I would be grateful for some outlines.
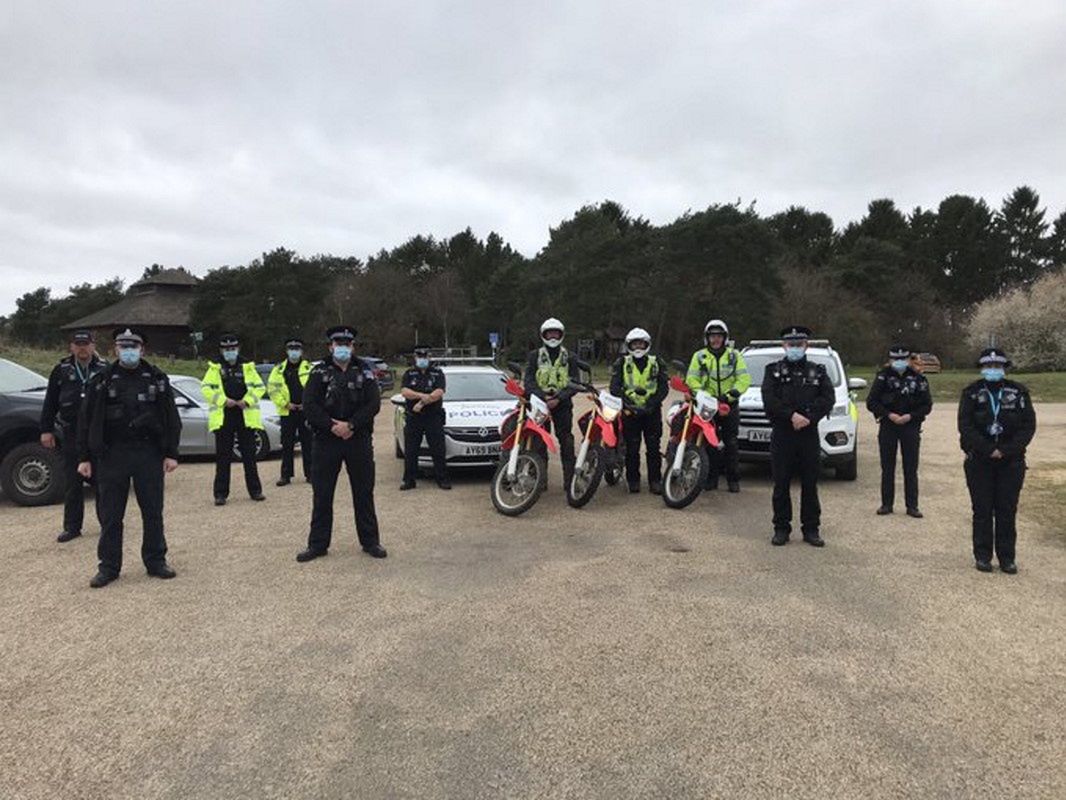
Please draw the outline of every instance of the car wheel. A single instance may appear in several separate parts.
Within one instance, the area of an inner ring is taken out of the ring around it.
[[[848,481],[855,481],[857,478],[857,454],[853,454],[852,458],[848,461],[840,465],[835,468],[835,476],[837,480]]]
[[[5,495],[17,504],[25,506],[41,506],[58,502],[63,496],[65,486],[62,457],[57,451],[47,449],[33,442],[15,446],[0,464],[0,484]]]
[[[255,458],[258,462],[264,460],[269,456],[270,450],[270,445],[268,435],[262,430],[254,430],[253,433],[256,443]],[[233,461],[240,461],[242,457],[238,440],[235,437],[233,448]]]

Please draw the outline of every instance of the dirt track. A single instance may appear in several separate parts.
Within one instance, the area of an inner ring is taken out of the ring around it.
[[[344,492],[330,557],[302,566],[292,559],[305,540],[311,500],[307,483],[276,490],[277,460],[262,467],[269,502],[257,505],[236,493],[224,509],[210,505],[211,464],[186,464],[167,480],[167,533],[178,580],[147,579],[138,561],[139,520],[129,525],[124,576],[102,591],[87,588],[95,567],[96,530],[66,546],[54,543],[60,509],[21,509],[0,498],[0,768],[4,798],[583,797],[1065,797],[1066,778],[1066,541],[1061,520],[1045,519],[1022,498],[1018,576],[977,574],[969,557],[968,504],[954,429],[954,409],[940,405],[926,426],[922,467],[924,520],[877,516],[877,467],[872,424],[864,417],[859,481],[823,483],[825,549],[769,546],[769,484],[764,470],[749,471],[741,495],[707,494],[685,512],[668,511],[658,498],[605,488],[583,512],[567,508],[555,474],[550,491],[526,518],[506,520],[492,510],[484,475],[460,480],[448,495],[424,481],[417,492],[400,494],[387,411],[378,424],[378,511],[390,559],[378,562],[359,554]],[[1061,461],[1066,448],[1066,405],[1044,405],[1030,463]]]

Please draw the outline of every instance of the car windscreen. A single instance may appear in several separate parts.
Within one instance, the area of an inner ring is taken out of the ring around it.
[[[171,377],[171,385],[196,403],[204,403],[201,382],[194,378],[186,377]]]
[[[446,372],[446,390],[445,401],[488,401],[513,399],[512,395],[506,393],[500,373]]]
[[[33,371],[9,361],[0,359],[0,392],[14,392],[40,390],[47,389],[48,379]]]
[[[765,370],[768,365],[780,360],[784,356],[779,353],[746,354],[744,358],[751,376],[751,386],[756,387],[761,386]],[[839,386],[841,381],[841,374],[836,359],[826,354],[814,353],[808,353],[808,359],[826,367],[828,375],[833,386]]]

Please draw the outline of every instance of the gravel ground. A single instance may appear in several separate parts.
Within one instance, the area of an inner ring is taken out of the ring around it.
[[[126,572],[104,591],[87,588],[95,567],[96,530],[66,546],[54,543],[60,509],[22,509],[0,499],[0,774],[4,798],[763,797],[1066,797],[1066,553],[1061,522],[1023,504],[1018,576],[976,573],[969,554],[969,513],[951,407],[940,405],[927,425],[922,466],[924,520],[875,516],[878,474],[872,423],[863,419],[859,481],[822,483],[826,548],[769,547],[770,486],[764,469],[746,471],[742,494],[708,493],[686,511],[670,511],[648,493],[632,497],[608,486],[581,512],[566,507],[557,473],[539,505],[522,519],[506,519],[493,512],[484,475],[462,478],[447,495],[425,480],[417,492],[400,494],[387,412],[378,420],[378,510],[389,559],[375,562],[357,550],[348,498],[338,502],[338,527],[330,557],[302,566],[292,559],[305,540],[312,493],[304,482],[276,490],[277,460],[263,466],[269,501],[256,505],[236,492],[224,509],[211,506],[211,464],[185,464],[168,479],[167,530],[176,581],[149,580],[138,563],[139,521],[130,524]],[[1066,405],[1043,405],[1031,463],[1059,461],[1066,448]]]

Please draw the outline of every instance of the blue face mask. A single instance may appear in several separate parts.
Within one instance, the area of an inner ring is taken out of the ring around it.
[[[302,356],[302,350],[296,349],[290,349],[286,352],[290,361],[295,362],[299,361]]]
[[[891,361],[891,365],[892,369],[899,373],[903,373],[907,368],[909,364],[908,360],[904,359],[895,359]]]
[[[332,351],[334,359],[340,362],[346,362],[350,360],[352,352],[351,346],[338,344],[334,346]]]
[[[803,359],[807,348],[796,346],[785,346],[785,352],[787,360],[794,362]]]
[[[994,383],[1002,381],[1005,376],[1005,369],[998,367],[988,367],[980,369],[982,376],[987,382]]]
[[[222,349],[222,354],[227,363],[232,364],[236,362],[238,357],[238,349]]]
[[[429,358],[420,357],[415,359],[415,364],[417,368],[424,369],[428,368],[429,364]]]
[[[141,352],[140,348],[121,348],[118,353],[119,360],[122,365],[129,367],[134,367],[138,365],[141,359]]]

